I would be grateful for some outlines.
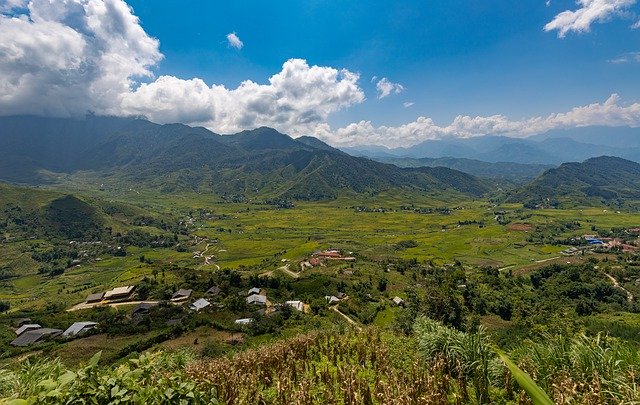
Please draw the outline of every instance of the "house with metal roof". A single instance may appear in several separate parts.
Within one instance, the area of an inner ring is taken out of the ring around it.
[[[61,334],[62,330],[58,329],[44,328],[39,329],[31,330],[25,332],[20,335],[10,343],[13,346],[17,346],[22,347],[37,343],[49,339],[53,338]]]
[[[105,294],[104,292],[98,292],[100,293],[89,294],[86,299],[85,302],[88,303],[96,303],[102,301],[103,298]]]
[[[217,286],[213,286],[207,290],[206,293],[207,294],[215,296],[221,293],[223,291]]]
[[[103,298],[106,300],[127,300],[131,298],[135,289],[135,286],[124,286],[118,287],[113,289],[106,292],[105,293]]]
[[[179,290],[175,292],[172,296],[171,301],[180,301],[188,299],[191,295],[193,290],[189,289],[179,289]]]
[[[340,302],[340,300],[338,297],[334,296],[325,296],[325,299],[329,305],[331,305],[336,304]]]
[[[133,310],[131,314],[132,316],[136,316],[148,314],[149,313],[151,308],[158,305],[157,303],[151,302],[142,302],[136,306]]]
[[[240,325],[249,325],[254,322],[254,319],[252,318],[241,318],[243,319],[238,319],[233,323]]]
[[[254,305],[266,305],[267,301],[267,297],[263,295],[255,294],[254,294],[246,298],[247,304]]]
[[[75,322],[61,334],[65,337],[71,337],[83,334],[96,327],[98,323],[90,321],[86,321],[82,322]]]
[[[211,303],[205,299],[201,298],[190,304],[189,308],[195,311],[199,311],[211,305]]]
[[[42,326],[38,324],[24,324],[15,330],[16,335],[20,335],[27,331],[42,328]]]
[[[250,289],[247,294],[249,296],[255,294],[259,294],[261,293],[261,289],[256,287],[254,287]]]
[[[395,297],[394,297],[392,301],[393,301],[395,305],[400,306],[404,306],[405,302],[403,299],[397,296]]]
[[[291,300],[293,301],[286,301],[285,304],[286,305],[299,311],[304,311],[304,303],[300,301],[296,300]]]

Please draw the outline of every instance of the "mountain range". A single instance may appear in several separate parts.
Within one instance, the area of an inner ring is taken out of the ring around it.
[[[405,188],[428,192],[449,190],[479,196],[491,189],[486,182],[466,173],[442,167],[403,168],[349,155],[311,137],[295,139],[266,127],[230,135],[218,135],[204,128],[175,124],[159,125],[143,119],[89,116],[81,119],[48,118],[28,116],[0,117],[0,179],[14,183],[41,184],[54,181],[58,174],[89,173],[96,178],[131,184],[141,184],[166,191],[190,190],[211,191],[225,196],[254,197],[315,200],[335,198],[340,190],[359,192],[377,192],[392,188]]]
[[[483,136],[468,138],[448,138],[436,140],[428,140],[407,148],[397,148],[391,149],[380,146],[365,146],[342,148],[342,150],[355,156],[365,156],[373,158],[388,158],[401,157],[418,159],[425,158],[441,158],[445,157],[470,159],[493,163],[500,162],[510,162],[524,164],[558,165],[566,162],[579,161],[603,155],[614,156],[640,162],[640,128],[616,127],[584,127],[562,130],[556,130],[527,138],[515,138],[503,136]]]

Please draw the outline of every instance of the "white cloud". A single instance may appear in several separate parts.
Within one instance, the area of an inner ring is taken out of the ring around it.
[[[330,114],[341,109],[364,101],[364,94],[357,84],[359,76],[347,70],[338,70],[330,67],[310,66],[303,59],[290,59],[284,63],[281,71],[269,78],[269,84],[260,84],[247,80],[234,89],[216,85],[209,87],[200,79],[184,80],[168,76],[162,76],[152,83],[142,85],[135,91],[125,95],[123,102],[123,112],[129,114],[143,114],[153,121],[160,122],[178,122],[203,125],[217,132],[228,133],[260,126],[270,126],[293,135],[303,135],[313,131],[317,125],[325,122]]]
[[[3,115],[23,113],[64,116],[79,114],[92,110],[108,113],[117,112],[122,94],[128,92],[136,78],[152,77],[151,67],[163,57],[158,50],[159,42],[145,33],[129,7],[123,0],[71,0],[56,2],[45,0],[31,0],[25,14],[0,15],[0,110]]]
[[[138,83],[140,79],[153,79],[151,68],[162,59],[158,41],[145,33],[132,11],[123,0],[66,0],[53,3],[49,0],[31,0],[26,11],[17,11],[18,15],[0,15],[0,115],[31,114],[53,116],[83,115],[89,110],[102,114],[125,115],[144,115],[158,123],[181,122],[189,124],[203,124],[216,131],[229,132],[266,125],[294,134],[302,134],[324,121],[333,112],[364,100],[364,94],[358,85],[359,76],[347,70],[340,70],[329,67],[309,66],[305,60],[291,59],[283,64],[282,71],[272,76],[265,85],[246,80],[233,90],[219,85],[208,85],[198,77],[187,80],[170,76],[162,76],[149,83]],[[237,37],[229,35],[230,44]]]
[[[414,105],[416,103],[412,102],[404,102],[403,105],[405,108],[408,108]]]
[[[404,87],[400,84],[391,82],[385,77],[384,77],[376,83],[376,88],[378,92],[378,100],[388,96],[392,93],[398,94],[404,91]],[[375,75],[372,81],[376,79]]]
[[[589,126],[621,126],[640,127],[640,102],[621,106],[618,94],[613,94],[603,103],[596,103],[574,108],[567,112],[552,114],[546,117],[535,117],[523,120],[510,120],[507,116],[499,115],[484,117],[458,116],[447,126],[438,126],[431,118],[419,117],[415,121],[396,127],[379,126],[375,128],[370,121],[361,121],[333,131],[327,126],[318,126],[315,135],[336,146],[370,145],[382,145],[390,147],[410,146],[426,140],[448,137],[460,137],[464,138],[487,135],[502,135],[516,137],[525,137],[555,129]]]
[[[235,32],[233,32],[226,35],[227,41],[228,41],[228,45],[238,50],[243,48],[244,44],[240,39]]]
[[[609,60],[608,62],[610,63],[617,64],[621,64],[631,62],[640,62],[640,52],[628,52],[614,59]]]
[[[635,22],[631,27],[633,29],[640,29],[640,20],[639,20]]]
[[[616,16],[620,16],[636,3],[636,0],[578,0],[577,3],[580,7],[576,11],[567,10],[562,12],[555,16],[553,20],[544,26],[545,31],[550,31],[557,30],[560,38],[565,37],[568,32],[573,31],[578,33],[589,32],[592,24],[598,22],[605,22]]]

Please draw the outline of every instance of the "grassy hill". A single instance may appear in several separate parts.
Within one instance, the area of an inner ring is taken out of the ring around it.
[[[556,199],[565,197],[592,198],[608,201],[618,199],[640,199],[640,164],[616,157],[602,156],[589,159],[581,163],[566,163],[557,168],[548,170],[536,179],[516,192],[510,199],[514,201],[525,202],[540,202],[550,199]]]
[[[392,188],[405,188],[424,192],[450,190],[477,196],[484,194],[489,188],[486,182],[451,170],[402,168],[348,155],[310,137],[296,140],[269,128],[261,128],[226,136],[215,134],[203,128],[194,128],[180,124],[160,125],[138,119],[88,116],[84,119],[55,119],[31,117],[0,117],[0,127],[4,135],[0,138],[0,161],[12,163],[0,165],[0,178],[12,182],[38,184],[54,181],[56,173],[90,176],[97,181],[103,178],[170,191],[186,190],[218,193],[224,195],[240,195],[244,198],[262,197],[312,200],[335,198],[340,190],[375,193]]]

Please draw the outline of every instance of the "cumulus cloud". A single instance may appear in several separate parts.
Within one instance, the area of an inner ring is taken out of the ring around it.
[[[400,84],[391,82],[385,77],[384,77],[376,83],[376,87],[378,94],[378,100],[388,96],[393,93],[398,94],[404,91],[404,87]],[[372,80],[376,79],[375,75]]]
[[[555,16],[553,20],[544,26],[545,31],[550,31],[557,30],[559,38],[564,38],[569,31],[581,33],[590,31],[591,25],[597,22],[605,22],[616,16],[623,15],[630,7],[636,3],[636,0],[578,0],[577,4],[581,7],[574,11],[568,10],[564,11]]]
[[[11,13],[0,14],[0,115],[31,114],[51,116],[66,116],[83,115],[89,110],[102,114],[125,115],[144,115],[158,123],[179,122],[204,125],[216,131],[229,132],[267,124],[295,135],[309,130],[333,112],[364,100],[364,94],[358,85],[359,76],[347,70],[308,65],[305,60],[292,59],[284,63],[281,71],[270,78],[265,85],[246,80],[233,90],[219,85],[209,85],[199,78],[185,79],[169,76],[153,77],[152,69],[162,58],[158,41],[145,33],[131,8],[122,0],[67,0],[55,2],[48,0],[32,0],[22,10],[20,0],[11,0]],[[243,44],[233,32],[228,37],[230,44],[238,47]]]
[[[72,0],[53,2],[46,0],[31,0],[24,10],[12,14],[0,15],[0,110],[3,115],[25,113],[46,115],[67,116],[92,110],[108,113],[118,112],[122,94],[127,93],[137,78],[152,77],[151,67],[161,60],[158,41],[145,33],[129,6],[123,0]]]
[[[184,80],[164,75],[154,82],[141,85],[137,90],[125,95],[123,105],[123,112],[130,114],[142,114],[157,122],[173,122],[177,121],[204,125],[218,132],[227,133],[259,126],[271,126],[279,130],[295,135],[307,133],[326,120],[331,113],[354,104],[361,103],[366,98],[357,83],[360,76],[347,70],[339,70],[329,67],[311,66],[303,59],[290,59],[284,63],[280,72],[270,77],[267,84],[259,84],[249,80],[242,82],[236,89],[229,89],[220,85],[207,86],[201,79]]]
[[[240,39],[235,32],[233,32],[226,35],[227,41],[228,41],[228,45],[238,50],[243,48],[244,44]]]
[[[459,115],[449,125],[439,126],[431,118],[421,117],[412,122],[397,127],[375,126],[369,121],[360,121],[332,131],[328,126],[319,126],[314,135],[336,146],[371,145],[382,145],[390,147],[410,146],[426,140],[448,137],[459,137],[466,138],[487,135],[500,135],[516,137],[525,137],[555,129],[589,126],[621,126],[640,127],[640,103],[621,105],[619,96],[613,93],[605,102],[576,107],[567,112],[552,114],[546,117],[534,117],[523,120],[511,120],[504,115],[482,116],[475,117]]]

